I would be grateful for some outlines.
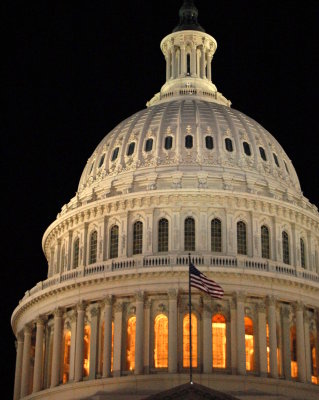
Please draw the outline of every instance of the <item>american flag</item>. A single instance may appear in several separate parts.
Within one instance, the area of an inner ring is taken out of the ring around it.
[[[223,297],[224,293],[224,291],[221,286],[212,280],[208,278],[202,273],[192,264],[190,264],[189,269],[190,281],[190,285],[209,294],[211,297],[219,299]]]

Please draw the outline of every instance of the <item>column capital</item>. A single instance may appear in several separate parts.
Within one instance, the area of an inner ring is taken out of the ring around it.
[[[258,303],[257,306],[257,311],[260,313],[265,313],[266,311],[266,307],[264,303]]]
[[[245,302],[246,298],[246,294],[244,292],[240,291],[236,292],[235,291],[234,295],[233,295],[236,302],[236,303],[241,302]]]
[[[114,311],[115,313],[122,312],[123,310],[123,306],[124,306],[122,302],[118,302],[114,304]]]
[[[148,309],[148,311],[151,307],[151,303],[152,303],[150,299],[147,299],[144,303],[144,309]]]
[[[276,308],[277,301],[276,297],[272,295],[268,295],[270,296],[267,296],[266,300],[268,307],[271,306],[275,306]]]
[[[112,306],[114,301],[114,296],[112,295],[107,295],[103,300],[103,302],[102,302],[104,306]]]
[[[62,309],[59,307],[58,307],[54,310],[54,314],[53,312],[55,318],[58,317],[62,317],[63,313]]]
[[[168,296],[169,300],[177,300],[178,296],[178,290],[176,289],[169,289],[168,292]]]
[[[39,315],[36,319],[35,321],[38,328],[38,326],[44,326],[45,322],[46,322],[47,318],[48,317]]]
[[[145,296],[144,292],[142,291],[137,291],[135,294],[135,301],[138,302],[144,302]]]
[[[17,333],[16,338],[16,339],[18,343],[21,342],[23,343],[24,339],[24,331],[21,331]]]
[[[303,313],[304,309],[304,304],[300,301],[296,301],[294,304],[294,308],[296,312],[298,311],[302,311]]]
[[[90,313],[91,317],[97,317],[99,314],[99,306],[97,305],[95,306],[94,306],[90,309]]]
[[[282,317],[287,318],[289,319],[290,317],[291,312],[290,307],[291,306],[282,306],[281,309],[281,313]]]
[[[78,312],[80,311],[84,311],[86,310],[86,306],[87,306],[85,302],[84,301],[80,301],[76,306],[76,308]]]
[[[29,323],[25,325],[23,329],[24,336],[29,335],[31,335],[32,331],[32,325]]]

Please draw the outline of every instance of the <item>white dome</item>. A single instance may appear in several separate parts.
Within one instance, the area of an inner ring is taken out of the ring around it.
[[[117,194],[124,190],[122,177],[120,184],[119,177],[132,176],[129,180],[130,191],[144,190],[149,183],[149,179],[140,180],[143,177],[154,175],[153,189],[157,187],[162,189],[171,187],[171,181],[164,178],[167,173],[182,172],[183,176],[207,174],[207,189],[227,189],[245,191],[267,195],[276,195],[282,198],[287,197],[287,193],[300,196],[300,184],[294,168],[286,153],[274,137],[257,122],[238,111],[211,101],[184,98],[158,104],[138,112],[122,122],[103,139],[87,162],[80,181],[78,190],[80,198],[84,198],[94,189],[95,195],[105,195],[105,187],[108,195]],[[165,149],[165,140],[169,135],[172,139],[171,149]],[[231,139],[233,151],[227,151],[225,139]],[[192,136],[191,148],[186,148],[185,140],[187,136]],[[151,150],[146,151],[146,141],[152,139]],[[213,138],[208,145],[213,148],[207,149],[206,136]],[[132,155],[128,155],[129,146],[134,142]]]

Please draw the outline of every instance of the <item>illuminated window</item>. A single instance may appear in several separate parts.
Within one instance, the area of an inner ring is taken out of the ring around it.
[[[143,223],[140,221],[138,221],[134,223],[133,230],[133,255],[142,253],[143,243]]]
[[[290,330],[290,342],[291,362],[291,377],[293,378],[297,378],[298,374],[297,354],[296,334],[296,329],[294,325]]]
[[[105,156],[105,154],[103,154],[100,159],[98,167],[101,168],[104,162]]]
[[[135,345],[136,323],[136,318],[137,317],[134,316],[130,317],[127,323],[127,328],[126,349],[126,369],[130,371],[133,371],[135,367]]]
[[[301,264],[302,268],[306,268],[306,264],[305,247],[304,241],[301,237],[300,240],[300,250]]]
[[[248,142],[243,142],[243,145],[244,151],[247,156],[251,156],[251,151],[250,146]]]
[[[189,332],[189,314],[186,314],[183,320],[183,367],[186,368],[190,366],[190,339]],[[197,367],[197,318],[192,312],[191,316],[192,346],[192,367]]]
[[[135,142],[131,142],[128,147],[127,152],[127,156],[131,156],[134,152],[135,148]]]
[[[90,248],[89,264],[92,264],[96,262],[97,258],[97,231],[93,231],[90,236]]]
[[[79,238],[77,238],[74,243],[73,248],[73,268],[77,268],[79,263]]]
[[[220,314],[215,314],[212,319],[212,350],[213,364],[213,368],[226,368],[226,321],[224,316]]]
[[[246,255],[247,253],[247,246],[246,229],[246,225],[243,221],[239,221],[237,224],[237,250],[238,254],[241,254]]]
[[[213,137],[211,136],[206,136],[205,139],[206,148],[209,150],[212,150],[214,148],[214,144]]]
[[[270,257],[270,244],[269,231],[268,227],[264,225],[264,226],[261,227],[261,242],[262,258],[266,258],[269,259]]]
[[[110,258],[117,258],[118,256],[118,247],[119,233],[119,229],[117,225],[115,225],[111,228],[110,233]]]
[[[145,152],[150,152],[152,150],[153,144],[153,140],[154,139],[150,138],[146,140],[145,145]]]
[[[111,371],[113,371],[113,367],[114,353],[114,322],[112,322],[112,331],[111,348]]]
[[[276,166],[279,167],[279,164],[277,156],[274,152],[273,155],[273,156]]]
[[[184,226],[184,247],[185,251],[195,251],[195,222],[193,218],[189,217],[185,219]]]
[[[311,371],[312,379],[311,377],[312,383],[318,384],[318,374],[316,358],[316,344],[315,337],[311,332],[310,334],[310,341],[311,359]]]
[[[111,160],[112,162],[116,160],[118,156],[119,151],[119,147],[116,147],[113,152]]]
[[[168,318],[164,314],[160,314],[155,318],[154,329],[154,362],[155,368],[168,368]]]
[[[189,135],[188,134],[185,138],[185,146],[188,150],[189,149],[193,147],[193,136]]]
[[[222,250],[222,242],[221,221],[218,219],[216,218],[211,221],[211,251],[216,252],[221,252]]]
[[[259,150],[261,158],[265,161],[267,161],[267,159],[265,151],[263,147],[259,147]]]
[[[168,150],[172,148],[173,139],[172,136],[167,136],[165,138],[164,147],[167,151]]]
[[[289,238],[287,232],[283,231],[282,234],[282,244],[283,258],[283,262],[287,264],[290,264],[290,260],[289,245]]]
[[[89,376],[90,362],[90,340],[91,330],[90,325],[85,325],[84,330],[84,353],[83,372],[83,376],[85,377]]]
[[[228,152],[232,152],[233,150],[233,144],[231,139],[227,138],[225,140],[225,145],[226,149]]]
[[[158,227],[158,251],[161,252],[167,252],[168,250],[168,220],[164,218],[163,218],[159,220]]]
[[[246,370],[249,371],[253,371],[254,369],[254,340],[253,323],[251,319],[252,318],[246,317],[244,318],[245,324],[245,340],[246,360]]]
[[[63,383],[65,383],[69,381],[70,363],[70,357],[71,337],[71,332],[70,330],[66,330],[64,335],[63,356],[63,372],[62,379]]]
[[[267,372],[270,373],[270,353],[269,336],[269,326],[267,322],[266,327],[266,335],[267,351]]]

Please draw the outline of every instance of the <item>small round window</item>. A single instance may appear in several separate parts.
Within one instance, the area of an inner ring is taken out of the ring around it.
[[[167,151],[168,150],[172,148],[173,139],[172,136],[167,136],[165,138],[164,147]]]
[[[210,150],[212,150],[214,147],[213,137],[211,136],[206,136],[205,139],[206,148]]]
[[[226,138],[225,141],[225,146],[227,151],[232,152],[233,150],[233,144],[231,139],[230,138]]]
[[[279,167],[279,162],[276,154],[274,153],[273,152],[273,156],[276,166]]]
[[[243,142],[243,145],[244,151],[247,156],[251,156],[251,151],[250,146],[248,142]]]
[[[116,147],[113,152],[111,160],[112,162],[116,160],[118,156],[119,151],[119,147]]]
[[[185,138],[185,147],[189,149],[193,147],[193,136],[189,135],[188,134]]]
[[[127,152],[127,156],[131,156],[134,152],[135,148],[135,142],[131,142],[128,147]]]
[[[263,147],[259,147],[259,150],[261,158],[265,161],[267,161],[267,159],[265,151]]]
[[[146,140],[145,145],[145,152],[149,152],[152,151],[153,145],[153,140],[154,139],[150,138]]]

